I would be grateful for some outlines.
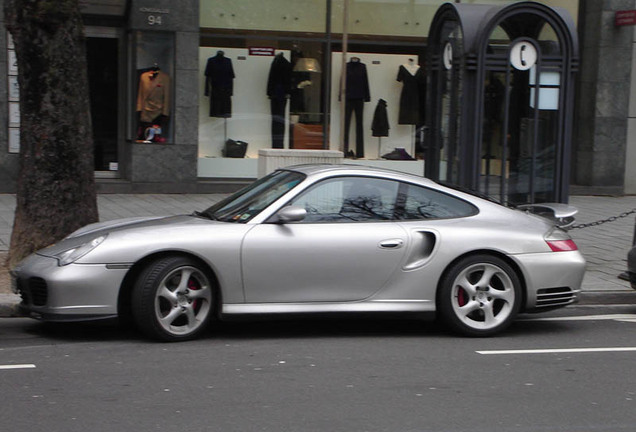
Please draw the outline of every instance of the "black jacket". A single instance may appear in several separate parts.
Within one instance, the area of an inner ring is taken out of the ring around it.
[[[282,99],[291,93],[291,79],[292,67],[290,62],[281,55],[277,55],[272,62],[269,73],[267,87],[267,95],[269,98]]]
[[[233,80],[235,77],[232,65],[231,59],[225,57],[222,53],[218,53],[217,55],[208,59],[206,65],[205,74],[206,78],[205,95],[208,96],[212,88],[224,89],[228,91],[231,96],[233,92]]]
[[[389,136],[389,130],[390,128],[388,120],[387,107],[387,103],[384,99],[379,99],[378,103],[375,109],[371,127],[372,131],[372,135],[375,137],[385,137]]]
[[[347,63],[346,82],[346,99],[362,99],[366,102],[370,102],[370,92],[367,71],[366,65],[359,61],[351,61]]]

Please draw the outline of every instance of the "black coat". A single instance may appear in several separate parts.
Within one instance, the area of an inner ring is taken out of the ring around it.
[[[267,87],[267,97],[274,99],[282,99],[291,93],[291,83],[292,67],[290,62],[281,55],[277,55],[272,62],[269,73]]]
[[[377,106],[376,106],[372,122],[372,135],[375,137],[385,137],[389,136],[389,130],[390,128],[388,119],[387,108],[387,103],[384,99],[379,99]]]
[[[205,96],[210,96],[210,117],[222,117],[226,118],[231,116],[232,108],[231,97],[233,94],[233,80],[235,77],[231,60],[223,55],[220,51],[215,57],[208,58],[205,71],[206,80],[205,89]]]
[[[206,95],[209,95],[209,89],[216,87],[227,89],[233,90],[233,80],[235,77],[231,60],[222,54],[217,54],[217,55],[208,59],[205,70],[206,82]]]

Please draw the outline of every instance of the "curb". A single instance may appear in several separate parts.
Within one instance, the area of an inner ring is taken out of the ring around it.
[[[616,305],[627,306],[636,305],[636,290],[632,291],[582,292],[578,303],[571,306],[603,306]],[[20,296],[12,294],[0,294],[0,318],[22,317],[26,316],[21,313],[18,306],[20,301]]]
[[[0,318],[19,317],[24,316],[19,310],[18,306],[21,298],[17,295],[11,294],[0,294]]]
[[[578,305],[636,305],[636,290],[631,291],[604,291],[582,292],[579,300]]]

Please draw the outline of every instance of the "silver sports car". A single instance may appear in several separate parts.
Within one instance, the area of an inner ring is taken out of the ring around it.
[[[148,336],[169,341],[192,339],[204,331],[212,319],[227,319],[233,316],[302,315],[348,313],[396,313],[406,316],[438,316],[452,329],[464,335],[489,336],[506,328],[519,312],[541,311],[576,303],[586,264],[575,243],[554,221],[569,219],[571,207],[546,205],[539,211],[551,214],[551,218],[511,208],[436,184],[424,178],[374,168],[343,165],[302,165],[276,171],[204,211],[182,216],[125,219],[89,225],[24,260],[13,272],[16,290],[22,295],[21,308],[32,317],[48,321],[92,320],[116,317],[136,325]]]

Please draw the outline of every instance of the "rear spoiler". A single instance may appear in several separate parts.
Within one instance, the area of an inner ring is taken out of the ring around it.
[[[578,209],[575,207],[567,204],[557,203],[541,203],[537,204],[526,204],[515,207],[520,210],[524,210],[530,213],[545,217],[553,222],[560,228],[567,228],[574,224],[575,218],[574,216],[578,213]]]

